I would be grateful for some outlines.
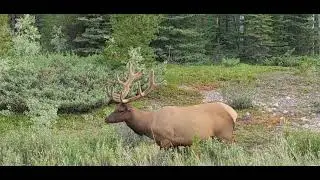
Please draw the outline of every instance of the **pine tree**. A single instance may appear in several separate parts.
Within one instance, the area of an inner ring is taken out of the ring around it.
[[[79,21],[84,24],[85,29],[83,33],[74,39],[74,42],[77,43],[77,47],[74,50],[77,54],[85,56],[87,55],[96,54],[102,53],[105,47],[106,39],[107,35],[110,35],[111,27],[109,21],[109,15],[93,14],[88,14],[90,15],[85,15],[78,17],[78,21]]]
[[[171,62],[181,63],[200,62],[208,61],[208,57],[206,53],[205,47],[207,43],[203,32],[199,23],[202,23],[201,19],[203,15],[182,15],[184,14],[176,15],[167,15],[166,18],[167,18],[161,25],[158,37],[153,43],[153,47],[155,48],[158,59],[162,61],[167,60]]]
[[[234,14],[224,14],[222,15],[207,15],[206,19],[207,23],[206,32],[205,31],[206,37],[210,42],[206,45],[206,49],[209,54],[214,57],[215,60],[220,60],[224,57],[236,57],[239,55],[240,45],[240,36],[241,38],[240,29],[240,15]]]
[[[311,53],[312,47],[313,36],[312,27],[312,15],[308,14],[293,14],[289,15],[285,15],[285,20],[287,21],[286,26],[286,30],[289,35],[288,39],[287,40],[290,47],[295,49],[294,54],[299,55],[306,55]]]
[[[272,35],[273,41],[274,43],[272,47],[272,54],[275,56],[279,56],[283,55],[287,52],[293,48],[294,47],[290,47],[289,42],[290,35],[288,30],[287,25],[289,22],[289,20],[285,18],[285,15],[277,14],[276,15],[272,15],[273,23],[273,29],[274,31]]]
[[[249,15],[245,15],[244,20],[245,24],[244,25],[245,29],[244,30],[244,43],[242,48],[241,55],[242,59],[257,63],[258,62],[262,59],[266,58],[271,56],[271,48],[273,45],[273,41],[272,36],[274,29],[273,31],[272,20],[271,15],[258,14],[254,15],[255,14],[251,14]]]

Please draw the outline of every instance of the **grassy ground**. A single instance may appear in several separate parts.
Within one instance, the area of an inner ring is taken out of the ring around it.
[[[191,148],[181,148],[180,151],[174,150],[165,151],[158,148],[150,139],[136,135],[127,127],[123,124],[109,125],[104,124],[103,118],[113,110],[114,106],[98,109],[90,113],[78,115],[61,115],[52,129],[38,129],[31,126],[32,122],[22,115],[0,115],[0,165],[7,165],[319,165],[320,134],[307,131],[295,131],[288,128],[280,132],[272,123],[272,117],[261,114],[254,109],[239,110],[240,116],[248,111],[257,118],[252,122],[237,122],[235,134],[236,143],[231,145],[223,144],[217,141],[196,142]],[[290,71],[290,68],[241,65],[234,67],[204,66],[187,66],[169,65],[166,75],[168,86],[158,89],[147,98],[141,101],[133,103],[134,107],[145,109],[151,108],[156,109],[165,105],[185,105],[201,103],[203,98],[199,92],[193,90],[181,89],[179,85],[186,85],[198,88],[205,86],[220,86],[225,82],[236,81],[244,84],[254,82],[258,75],[265,73],[277,71]]]

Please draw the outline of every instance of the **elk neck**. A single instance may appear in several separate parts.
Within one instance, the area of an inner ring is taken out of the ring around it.
[[[140,110],[135,108],[132,108],[132,118],[125,121],[128,126],[129,127],[136,133],[140,135],[144,135],[142,134],[149,136],[151,131],[150,128],[153,118],[153,112],[149,112]]]

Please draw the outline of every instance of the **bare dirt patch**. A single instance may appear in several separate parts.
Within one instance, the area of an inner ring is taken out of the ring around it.
[[[274,72],[260,75],[254,83],[255,88],[254,99],[254,105],[262,114],[254,116],[257,118],[268,119],[268,121],[263,121],[268,128],[272,125],[279,125],[288,120],[292,126],[306,128],[316,130],[320,130],[320,113],[314,110],[313,104],[316,102],[320,102],[320,79],[317,73],[307,75],[298,75],[293,72]],[[211,102],[218,101],[225,102],[224,98],[220,92],[220,88],[206,89],[190,88],[199,91],[203,96],[203,102]]]

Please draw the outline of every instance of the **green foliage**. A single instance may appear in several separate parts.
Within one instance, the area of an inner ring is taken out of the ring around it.
[[[102,53],[104,49],[107,36],[110,35],[110,31],[111,29],[109,20],[110,16],[111,15],[93,14],[89,14],[87,15],[82,15],[77,18],[78,19],[80,25],[81,23],[84,27],[84,32],[79,35],[73,40],[76,44],[76,47],[72,50],[77,54],[83,56]]]
[[[287,141],[293,152],[293,155],[305,155],[309,153],[318,158],[319,158],[320,148],[320,138],[319,133],[307,131],[303,131],[299,130],[301,131],[295,131],[287,132],[285,133],[285,137]]]
[[[41,35],[41,44],[43,48],[43,50],[51,52],[55,50],[52,44],[50,43],[52,38],[52,34],[54,34],[54,26],[59,27],[61,27],[62,34],[64,34],[67,41],[66,43],[68,47],[68,51],[74,48],[75,44],[73,41],[79,33],[80,33],[84,30],[83,24],[77,21],[77,17],[80,15],[72,14],[38,14],[37,16],[36,14],[37,20],[37,26],[39,27],[39,31]]]
[[[273,44],[272,35],[273,34],[272,19],[271,15],[257,14],[249,14],[251,15],[246,15],[244,21],[245,28],[244,35],[244,45],[242,46],[241,57],[248,60],[253,61],[256,63],[262,61],[260,60],[271,56],[270,51],[271,51],[270,46],[274,45]]]
[[[44,128],[42,127],[48,128],[52,127],[52,126],[55,122],[55,121],[58,117],[57,113],[58,109],[58,104],[54,104],[54,102],[46,100],[48,101],[43,101],[43,99],[40,99],[40,102],[38,99],[31,97],[26,100],[26,106],[28,107],[28,111],[25,113],[30,119],[33,123],[34,126],[38,128]]]
[[[118,14],[116,15],[111,15],[110,20],[112,28],[112,33],[110,38],[108,39],[106,47],[104,51],[105,56],[108,62],[110,61],[112,62],[108,64],[114,64],[114,66],[124,65],[128,62],[129,56],[128,51],[132,48],[141,48],[141,54],[144,58],[144,64],[148,65],[148,64],[153,62],[155,56],[153,50],[149,45],[151,41],[155,38],[161,18],[161,15],[146,15],[134,14],[122,15]]]
[[[253,107],[254,91],[254,90],[249,87],[246,87],[243,83],[241,86],[234,84],[226,84],[222,89],[222,94],[224,98],[230,106],[236,109],[246,109],[251,108]]]
[[[295,48],[295,50],[294,54],[297,55],[307,55],[311,54],[312,44],[313,43],[312,16],[311,14],[290,14],[285,16],[285,20],[287,21],[285,30],[287,30],[288,36],[289,34],[288,39],[284,40],[287,41],[290,48]]]
[[[158,102],[162,105],[175,105],[173,106],[180,105],[192,105],[202,103],[201,99],[202,95],[199,92],[191,90],[186,90],[179,88],[176,85],[170,84],[169,85],[161,87],[154,92],[154,93],[150,95],[150,98],[157,101]]]
[[[132,134],[136,139],[134,145],[124,139],[117,131],[115,127],[106,125],[101,128],[100,126],[92,130],[92,127],[79,130],[54,130],[30,128],[19,128],[1,135],[0,144],[0,165],[61,165],[65,166],[76,165],[80,166],[95,165],[127,165],[131,166],[140,165],[154,165],[158,166],[183,165],[190,165],[201,166],[206,165],[221,166],[248,165],[246,166],[287,165],[315,165],[319,164],[319,133],[302,132],[300,131],[292,132],[288,131],[284,136],[279,134],[271,138],[261,147],[254,144],[254,148],[249,148],[241,145],[241,138],[239,143],[230,145],[214,140],[198,141],[191,147],[169,150],[161,150],[151,141],[140,138],[136,135]],[[255,136],[250,139],[256,139],[261,138],[260,136]]]
[[[220,62],[223,57],[238,57],[241,43],[240,40],[242,36],[240,31],[241,25],[240,15],[236,14],[210,14],[205,16],[204,32],[207,39],[209,40],[205,47],[208,54],[213,57],[214,62]]]
[[[262,62],[262,64],[270,66],[276,66],[291,67],[295,67],[299,66],[301,61],[301,57],[291,56],[276,56],[278,57],[273,57],[264,59]]]
[[[12,54],[18,56],[39,54],[41,50],[41,48],[39,40],[41,36],[39,32],[37,27],[35,25],[35,17],[28,14],[27,14],[22,17],[18,19],[17,20],[17,24],[16,22],[15,27],[17,31],[12,40],[13,40],[13,50]]]
[[[87,58],[83,58],[73,55],[68,55],[64,56],[57,54],[51,54],[49,55],[43,55],[27,56],[16,58],[9,58],[5,61],[1,61],[5,66],[6,71],[1,71],[0,81],[1,85],[0,97],[1,101],[0,105],[1,109],[7,109],[8,107],[15,112],[23,112],[30,109],[28,102],[30,98],[35,99],[42,103],[51,104],[54,109],[56,105],[59,112],[77,112],[88,111],[94,108],[102,105],[105,101],[105,88],[106,82],[112,73],[107,66],[102,66],[96,63],[101,56],[90,56]]]
[[[316,101],[315,100],[312,104],[314,111],[314,112],[319,113],[320,113],[320,100]]]
[[[240,63],[240,59],[238,58],[223,58],[221,62],[221,64],[227,67],[235,66],[239,64]]]
[[[302,74],[308,75],[310,72],[315,70],[316,68],[318,59],[310,58],[312,57],[305,57],[307,56],[303,57],[302,56],[302,60],[299,62],[299,66],[297,68],[299,73]]]
[[[262,73],[276,71],[283,71],[290,70],[290,68],[281,67],[261,66],[253,66],[245,64],[240,64],[237,66],[232,67],[216,66],[213,65],[209,66],[201,65],[197,66],[193,65],[194,66],[189,66],[171,65],[171,64],[167,66],[167,71],[165,77],[168,84],[187,85],[215,85],[220,82],[227,81],[245,82],[249,82],[256,79],[256,75],[257,76]]]
[[[62,26],[56,27],[58,26],[53,26],[52,38],[50,42],[50,43],[53,47],[54,51],[59,53],[67,50],[67,38],[66,40],[65,36],[62,31]]]
[[[152,44],[160,61],[165,61],[177,63],[199,63],[208,62],[209,60],[205,50],[206,41],[204,37],[204,34],[201,29],[197,28],[199,24],[199,20],[201,17],[201,15],[168,15],[166,20],[163,21],[160,25],[159,33],[157,38]],[[187,16],[185,17],[179,17],[181,16]]]
[[[9,29],[8,20],[8,15],[0,15],[0,40],[1,44],[0,45],[0,57],[7,55],[10,50],[12,47],[12,37]]]

